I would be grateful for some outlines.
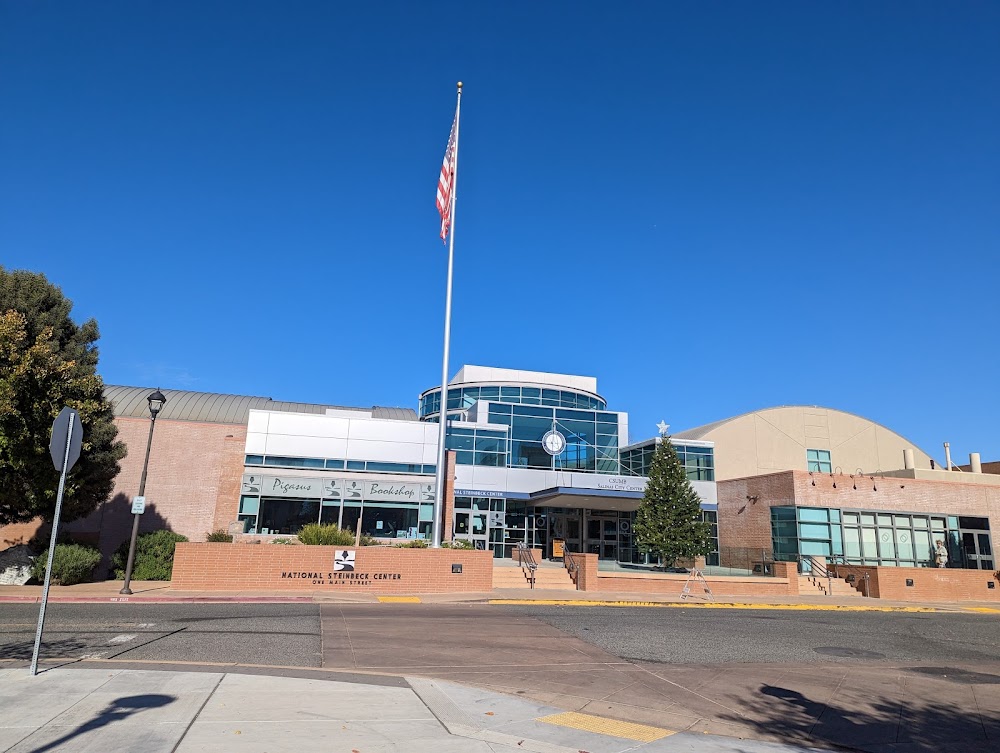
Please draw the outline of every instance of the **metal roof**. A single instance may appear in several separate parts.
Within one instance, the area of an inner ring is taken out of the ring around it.
[[[167,401],[158,417],[171,420],[182,420],[229,424],[247,424],[250,409],[307,413],[322,415],[329,409],[353,411],[376,418],[403,420],[417,420],[416,412],[409,408],[378,407],[365,408],[278,401],[271,398],[178,390],[160,389]],[[113,403],[115,416],[143,418],[149,418],[147,397],[153,389],[146,387],[135,387],[107,385],[104,394]]]

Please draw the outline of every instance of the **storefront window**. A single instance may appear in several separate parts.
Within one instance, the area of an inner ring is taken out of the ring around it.
[[[305,525],[317,522],[319,518],[320,500],[274,499],[265,499],[260,500],[260,507],[258,533],[264,533],[294,535]]]

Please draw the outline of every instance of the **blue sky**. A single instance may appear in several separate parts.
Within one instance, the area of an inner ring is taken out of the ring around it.
[[[110,383],[197,389],[351,405],[416,405],[417,393],[439,381],[446,255],[439,240],[433,191],[454,108],[455,80],[464,79],[451,372],[466,363],[595,375],[611,407],[631,413],[633,439],[652,436],[661,417],[677,430],[775,404],[818,404],[860,413],[899,431],[935,456],[949,439],[957,461],[976,450],[1000,460],[998,249],[1000,242],[1000,3],[684,3],[136,2],[6,2],[0,12],[0,265],[44,272],[75,301],[75,315],[100,321],[103,377]]]

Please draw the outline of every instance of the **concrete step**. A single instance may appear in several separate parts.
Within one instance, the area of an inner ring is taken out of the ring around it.
[[[853,598],[854,597],[863,598],[863,594],[844,580],[835,578],[830,579],[824,578],[819,578],[809,575],[799,575],[799,593],[817,593],[828,596],[828,586],[833,596]]]
[[[562,568],[539,568],[535,573],[535,588],[574,590],[575,586],[568,572]],[[494,588],[530,588],[530,584],[525,573],[521,568],[494,567],[492,580]]]

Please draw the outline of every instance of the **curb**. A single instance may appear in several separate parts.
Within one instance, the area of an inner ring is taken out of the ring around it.
[[[142,597],[138,598],[127,596],[89,597],[68,597],[50,596],[47,603],[141,603],[154,604],[177,603],[310,603],[315,601],[312,597],[298,596],[222,597]],[[41,604],[41,596],[0,596],[0,603],[18,603]],[[338,602],[342,603],[360,603],[358,602]]]
[[[948,612],[953,611],[934,607],[916,606],[911,607],[893,606],[880,606],[801,604],[751,603],[729,602],[663,602],[612,600],[567,600],[545,599],[490,599],[488,603],[499,605],[529,605],[626,608],[630,607],[653,608],[683,608],[804,611],[881,612],[930,613]]]

